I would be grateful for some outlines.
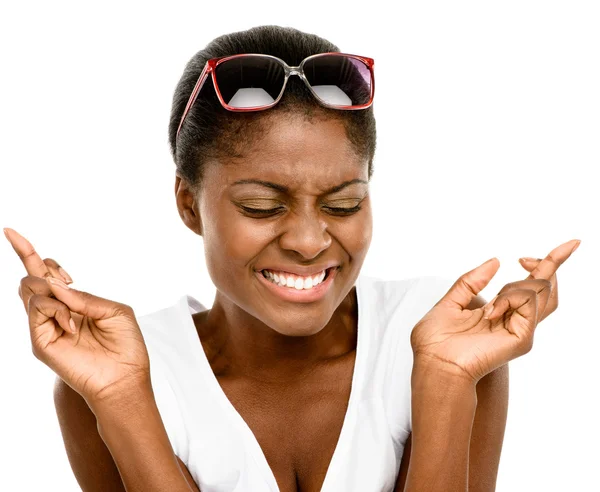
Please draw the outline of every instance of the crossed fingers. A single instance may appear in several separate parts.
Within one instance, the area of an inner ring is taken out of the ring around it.
[[[571,255],[579,247],[580,241],[575,239],[562,244],[555,248],[543,259],[527,258],[521,258],[520,263],[530,274],[523,280],[506,284],[497,295],[499,295],[511,289],[527,289],[536,290],[537,280],[546,280],[550,282],[551,288],[550,296],[544,298],[545,301],[543,305],[538,306],[538,323],[556,310],[558,306],[558,295],[557,278],[556,273],[558,269]]]
[[[23,263],[28,275],[22,278],[18,290],[19,295],[23,302],[25,309],[28,310],[29,299],[35,294],[42,295],[53,298],[55,297],[52,293],[46,281],[46,277],[52,277],[64,280],[68,284],[74,282],[66,271],[55,260],[48,258],[42,260],[31,243],[13,229],[5,228],[4,232],[7,239]]]

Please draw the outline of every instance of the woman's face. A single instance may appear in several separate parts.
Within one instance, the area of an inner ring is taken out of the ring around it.
[[[199,216],[198,229],[203,236],[207,268],[218,292],[215,301],[230,304],[233,309],[241,309],[282,335],[305,336],[317,333],[327,324],[336,309],[352,289],[369,247],[372,234],[372,218],[368,187],[368,162],[356,156],[347,137],[342,123],[336,120],[315,120],[310,122],[303,118],[277,115],[269,131],[244,152],[244,156],[207,164],[201,189],[194,202],[194,209]]]

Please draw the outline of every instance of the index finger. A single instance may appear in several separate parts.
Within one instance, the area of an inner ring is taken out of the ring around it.
[[[552,250],[530,273],[527,279],[545,279],[549,280],[556,272],[559,267],[567,260],[580,244],[580,240],[575,239],[560,245]]]
[[[13,229],[8,228],[4,228],[5,235],[13,248],[22,261],[28,274],[34,276],[43,278],[51,275],[45,263],[28,240]]]

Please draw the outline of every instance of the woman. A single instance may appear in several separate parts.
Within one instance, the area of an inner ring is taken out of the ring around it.
[[[452,282],[428,277],[389,282],[359,276],[371,239],[372,222],[368,187],[375,148],[372,59],[341,55],[338,48],[324,39],[289,28],[264,26],[217,38],[190,60],[175,91],[169,133],[171,148],[177,168],[175,186],[178,211],[184,223],[203,238],[207,267],[218,292],[210,309],[186,295],[177,304],[136,319],[131,307],[66,287],[71,280],[54,259],[41,259],[27,240],[9,228],[4,231],[28,270],[18,291],[28,312],[34,354],[58,374],[55,396],[58,416],[72,468],[83,490],[174,491],[341,491],[494,490],[506,417],[507,395],[507,362],[530,351],[536,324],[557,308],[556,270],[580,244],[574,239],[554,249],[545,259],[522,262],[530,274],[526,279],[506,285],[488,305],[478,294],[498,271],[495,257]],[[303,66],[302,82],[280,60],[294,67]],[[270,56],[235,57],[217,64],[217,58],[250,53]]]

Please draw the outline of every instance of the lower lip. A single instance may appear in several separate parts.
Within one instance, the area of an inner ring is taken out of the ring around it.
[[[292,302],[307,303],[317,301],[325,296],[329,289],[337,272],[337,267],[329,269],[327,277],[323,282],[312,288],[299,290],[291,287],[283,287],[269,280],[263,276],[262,272],[258,271],[255,272],[261,282],[273,293],[284,300]]]

